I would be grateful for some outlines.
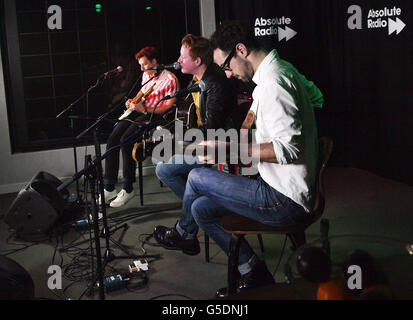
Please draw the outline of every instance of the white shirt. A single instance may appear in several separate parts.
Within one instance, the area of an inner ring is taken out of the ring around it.
[[[253,92],[253,101],[251,109],[256,115],[256,130],[255,137],[258,144],[272,142],[278,163],[258,162],[258,170],[263,180],[280,192],[302,206],[308,212],[312,211],[315,198],[315,184],[318,154],[317,131],[313,108],[320,102],[321,93],[313,83],[308,81],[289,63],[279,58],[277,53],[274,49],[265,58],[259,66],[252,79],[257,85]],[[319,94],[316,100],[311,93],[315,91]]]

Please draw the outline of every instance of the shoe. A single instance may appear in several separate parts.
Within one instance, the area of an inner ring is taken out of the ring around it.
[[[190,255],[197,255],[200,251],[200,247],[199,242],[197,238],[187,240],[183,238],[176,229],[175,227],[169,228],[162,226],[156,226],[153,234],[154,238],[160,245],[166,249],[171,250],[182,250],[183,253]]]
[[[239,280],[237,282],[237,293],[253,288],[269,285],[275,283],[274,279],[272,275],[268,270],[266,265],[264,261],[261,260],[255,264],[251,271],[246,274],[240,276]],[[216,297],[220,298],[228,296],[227,288],[219,288],[216,293]]]
[[[104,190],[104,196],[106,205],[107,203],[108,205],[111,201],[112,200],[117,197],[118,192],[114,189],[115,190],[111,191]],[[102,201],[101,200],[101,196],[99,195],[98,201],[98,205],[101,205]]]
[[[116,199],[115,199],[111,202],[110,203],[110,207],[120,207],[124,205],[131,199],[136,195],[135,190],[131,190],[133,191],[131,193],[127,193],[123,188],[117,195]]]

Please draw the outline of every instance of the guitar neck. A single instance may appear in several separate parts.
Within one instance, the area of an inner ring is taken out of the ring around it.
[[[132,101],[135,104],[139,103],[141,101],[151,94],[156,83],[153,83],[144,93],[141,89],[139,92]]]

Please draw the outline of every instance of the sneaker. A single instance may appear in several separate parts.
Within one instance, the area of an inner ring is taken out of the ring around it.
[[[108,205],[111,201],[112,200],[117,197],[118,193],[115,188],[113,191],[110,191],[104,190],[104,196],[106,205],[107,203]],[[101,205],[101,196],[99,195],[98,201],[98,205]]]
[[[120,207],[124,205],[131,199],[136,195],[135,190],[134,190],[130,193],[128,193],[123,189],[117,194],[116,199],[111,202],[110,203],[110,207]]]
[[[275,284],[274,278],[267,268],[267,267],[264,261],[260,260],[260,261],[256,263],[250,272],[241,276],[240,277],[237,282],[237,293],[253,288]],[[216,297],[220,298],[228,296],[227,288],[220,288],[216,293]]]
[[[190,255],[197,255],[200,251],[200,247],[198,238],[190,239],[184,239],[178,232],[175,227],[169,228],[162,226],[156,226],[153,234],[154,238],[160,245],[166,249],[171,250],[182,250],[183,253]]]

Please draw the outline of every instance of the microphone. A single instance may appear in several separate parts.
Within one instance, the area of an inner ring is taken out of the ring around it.
[[[179,62],[174,62],[173,64],[165,65],[161,65],[154,67],[148,69],[148,70],[152,70],[161,71],[165,69],[168,70],[180,70],[181,68],[181,66]]]
[[[190,93],[195,92],[199,92],[199,91],[203,92],[206,90],[206,86],[204,81],[202,80],[201,79],[198,83],[190,87],[182,89],[178,91],[171,95],[166,96],[163,98],[161,99],[164,100],[171,99],[171,98],[184,96]]]
[[[116,68],[104,73],[104,77],[105,79],[109,77],[113,74],[120,73],[123,71],[123,67],[121,66],[120,66],[116,67]]]

